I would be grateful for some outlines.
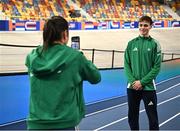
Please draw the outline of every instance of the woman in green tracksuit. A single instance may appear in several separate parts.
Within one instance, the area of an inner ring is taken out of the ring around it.
[[[55,16],[48,20],[44,27],[43,34],[43,46],[40,46],[35,49],[27,56],[26,61],[26,66],[28,67],[28,71],[30,79],[30,88],[31,86],[30,95],[30,103],[29,114],[27,120],[27,125],[28,129],[33,130],[44,130],[42,129],[51,130],[49,129],[58,130],[58,129],[65,130],[75,130],[75,126],[77,126],[85,114],[85,106],[83,94],[83,80],[86,80],[93,84],[100,82],[101,78],[100,74],[96,66],[89,61],[85,57],[81,52],[71,48],[66,45],[69,39],[68,22],[63,18],[59,16]]]
[[[149,129],[152,130],[159,130],[158,118],[157,109],[157,103],[156,88],[155,81],[154,81],[160,70],[161,64],[161,51],[160,46],[156,40],[152,38],[149,34],[149,32],[152,27],[153,22],[151,18],[147,16],[142,16],[139,21],[139,29],[140,35],[129,42],[125,52],[124,61],[124,66],[127,78],[128,78],[128,85],[127,89],[128,101],[128,120],[131,130],[139,130],[139,111],[140,103],[141,99],[143,99],[145,107],[149,121]]]

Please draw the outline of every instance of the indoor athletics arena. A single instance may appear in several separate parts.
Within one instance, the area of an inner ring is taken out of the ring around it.
[[[79,130],[92,130],[96,131],[103,130],[130,130],[128,122],[127,79],[124,68],[124,55],[128,42],[139,35],[139,18],[144,15],[150,16],[154,22],[150,32],[150,36],[156,39],[161,46],[162,56],[162,60],[161,69],[155,80],[157,99],[157,107],[160,130],[180,130],[180,53],[180,0],[0,0],[0,130],[27,130],[26,122],[29,111],[30,85],[29,78],[25,64],[26,56],[39,45],[43,45],[43,30],[45,22],[52,16],[62,16],[69,22],[69,38],[68,45],[70,48],[72,43],[71,38],[78,35],[80,39],[80,49],[86,57],[89,60],[97,66],[101,75],[101,82],[95,85],[93,85],[86,81],[83,82],[83,89],[85,104],[85,116],[79,124],[78,127]],[[139,122],[140,130],[149,130],[149,123],[145,108],[143,101],[141,100],[139,112]]]

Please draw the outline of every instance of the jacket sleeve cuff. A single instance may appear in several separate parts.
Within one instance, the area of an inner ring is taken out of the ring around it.
[[[141,85],[144,86],[145,86],[145,84],[143,80],[140,80]]]

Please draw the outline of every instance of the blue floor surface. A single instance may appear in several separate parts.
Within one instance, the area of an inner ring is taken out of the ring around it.
[[[0,126],[3,124],[18,120],[25,119],[27,115],[28,111],[29,89],[29,85],[28,76],[26,75],[18,75],[16,76],[0,76],[0,119]],[[87,82],[84,82],[84,94],[86,105],[90,105],[97,102],[119,97],[126,96],[126,90],[127,80],[125,76],[124,71],[123,69],[115,69],[113,70],[102,70],[101,73],[102,77],[102,81],[98,84],[96,85],[92,85]],[[161,71],[156,80],[156,82],[159,82],[180,74],[180,60],[174,60],[176,61],[171,61],[163,63]]]

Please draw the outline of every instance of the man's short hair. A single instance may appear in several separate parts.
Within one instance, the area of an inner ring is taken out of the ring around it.
[[[142,16],[139,20],[139,22],[146,21],[150,23],[151,26],[153,23],[152,19],[150,18],[152,17],[146,16]]]

